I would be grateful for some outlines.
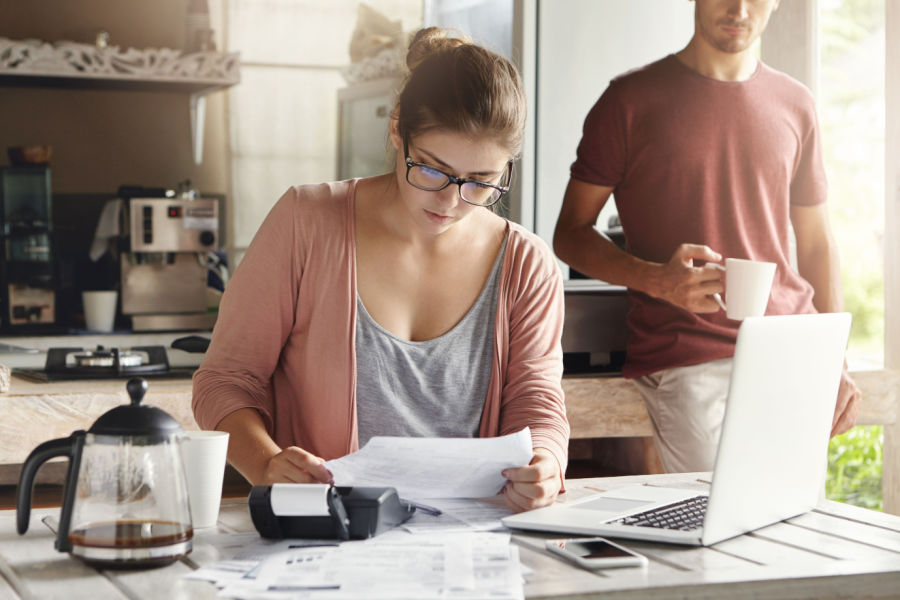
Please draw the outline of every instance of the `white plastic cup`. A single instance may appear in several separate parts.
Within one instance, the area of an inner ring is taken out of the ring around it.
[[[776,268],[776,263],[733,258],[727,258],[725,262],[726,284],[726,302],[717,292],[714,296],[721,308],[725,310],[728,318],[734,320],[741,320],[747,317],[764,316],[767,307]]]
[[[180,446],[185,472],[193,528],[214,527],[217,523],[220,506],[229,434],[221,431],[185,431]]]
[[[117,299],[117,291],[113,290],[111,291],[86,291],[82,292],[82,297],[87,330],[102,332],[109,332],[113,331],[116,313]]]

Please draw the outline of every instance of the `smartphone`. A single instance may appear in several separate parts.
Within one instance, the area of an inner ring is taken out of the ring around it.
[[[592,538],[553,539],[545,541],[548,550],[564,557],[582,567],[591,570],[622,567],[645,567],[648,562],[645,557],[610,541],[600,537]]]

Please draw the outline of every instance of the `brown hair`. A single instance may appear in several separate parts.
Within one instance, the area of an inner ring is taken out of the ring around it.
[[[522,83],[517,70],[508,60],[462,37],[451,37],[446,30],[435,27],[418,30],[411,40],[406,59],[410,72],[399,95],[397,106],[398,130],[402,139],[409,139],[430,129],[439,128],[467,134],[473,137],[488,137],[509,150],[511,155],[518,156],[523,143],[526,102]]]

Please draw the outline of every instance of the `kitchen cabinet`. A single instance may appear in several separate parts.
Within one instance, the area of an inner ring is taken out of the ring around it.
[[[188,95],[194,162],[202,163],[203,133],[205,118],[206,96],[210,93],[227,88],[240,82],[239,53],[200,52],[187,54],[169,48],[123,49],[114,46],[101,47],[71,42],[48,43],[35,40],[13,40],[0,37],[0,86],[18,86],[81,89],[111,89],[181,93]]]

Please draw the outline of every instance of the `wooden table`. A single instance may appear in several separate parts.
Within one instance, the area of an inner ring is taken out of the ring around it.
[[[900,588],[900,517],[823,500],[815,511],[706,548],[691,548],[627,540],[625,544],[649,557],[648,569],[614,569],[599,573],[577,569],[542,549],[545,536],[516,533],[514,540],[521,548],[521,561],[534,572],[526,578],[526,598],[728,598],[734,600],[745,598],[897,598]],[[217,529],[195,531],[194,551],[186,558],[164,568],[142,571],[98,571],[53,549],[53,534],[39,521],[45,514],[57,515],[58,509],[33,510],[29,532],[24,537],[15,534],[15,512],[0,510],[0,599],[58,599],[83,598],[162,600],[215,598],[215,587],[203,582],[184,580],[181,576],[220,558],[211,534],[253,531],[245,501],[241,499],[224,500]],[[656,483],[684,481],[685,474],[571,480],[567,484],[573,497],[594,490],[605,490],[637,482]],[[706,474],[694,474],[692,480],[705,478]]]

